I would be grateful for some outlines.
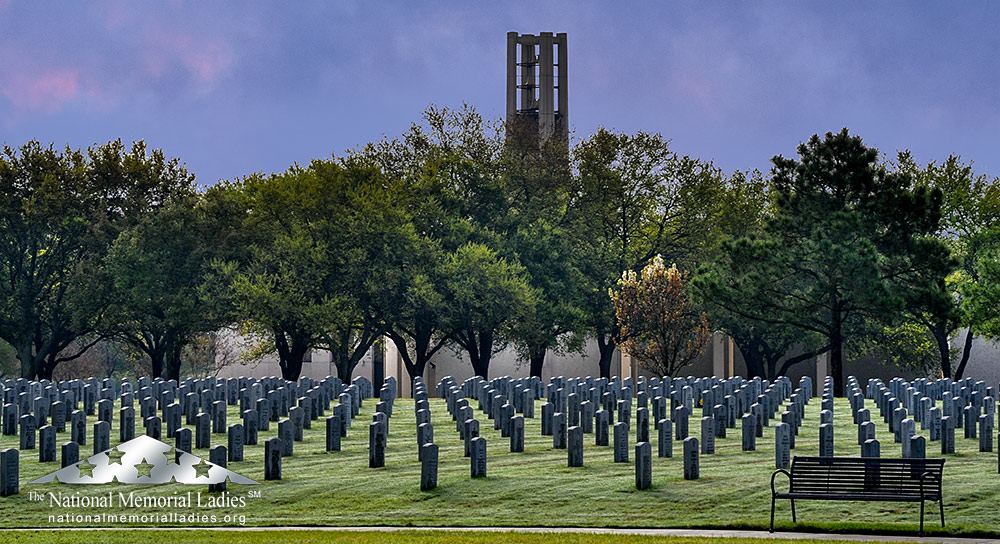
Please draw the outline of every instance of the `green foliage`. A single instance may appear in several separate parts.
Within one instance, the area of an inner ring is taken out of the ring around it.
[[[569,212],[573,228],[569,231],[574,238],[576,265],[581,273],[584,322],[601,350],[601,376],[610,377],[610,363],[619,331],[614,308],[606,294],[617,282],[623,271],[640,271],[658,254],[689,267],[702,258],[716,236],[724,178],[712,165],[687,157],[681,157],[669,150],[669,143],[658,134],[639,132],[634,135],[617,134],[600,127],[597,132],[574,148],[574,159],[577,173]]]
[[[99,340],[112,297],[103,262],[104,256],[119,232],[138,222],[143,215],[191,189],[194,179],[176,159],[167,160],[159,150],[147,152],[144,142],[135,142],[129,151],[119,140],[83,152],[67,149],[62,153],[33,141],[17,149],[4,146],[0,167],[0,336],[16,349],[21,365],[21,376],[32,378],[49,378],[58,363],[74,359]],[[75,341],[85,337],[89,339],[81,345]],[[81,348],[65,351],[75,344]]]
[[[726,258],[698,278],[699,285],[715,303],[744,317],[772,323],[789,325],[823,336],[830,345],[835,394],[843,394],[842,362],[845,340],[872,321],[893,325],[907,308],[936,308],[943,295],[938,285],[953,267],[947,248],[932,236],[937,230],[942,193],[919,185],[905,172],[889,172],[877,162],[878,153],[844,130],[837,134],[828,133],[823,139],[815,135],[798,148],[800,160],[775,157],[771,180],[775,193],[775,213],[759,236],[746,237],[724,245]]]

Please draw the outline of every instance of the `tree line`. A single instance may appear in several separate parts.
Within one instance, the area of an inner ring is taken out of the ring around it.
[[[667,354],[679,373],[710,329],[728,333],[743,354],[750,375],[771,378],[826,351],[840,392],[844,358],[866,355],[940,375],[960,378],[970,358],[972,337],[998,338],[1000,182],[977,173],[957,156],[920,166],[905,151],[889,160],[846,130],[810,138],[798,147],[797,158],[773,157],[771,172],[723,172],[708,161],[677,154],[660,134],[621,134],[602,128],[570,148],[556,138],[541,143],[516,127],[485,120],[469,106],[456,109],[430,108],[406,133],[272,175],[256,174],[202,188],[180,161],[137,141],[129,148],[117,141],[82,151],[30,142],[18,148],[3,147],[0,169],[0,337],[15,355],[24,378],[50,378],[58,365],[76,359],[97,343],[114,341],[149,359],[151,375],[178,379],[185,347],[206,333],[232,326],[252,340],[244,349],[251,356],[276,353],[284,378],[297,379],[308,350],[329,349],[340,376],[349,375],[372,345],[384,338],[395,344],[410,376],[422,375],[435,354],[447,349],[462,353],[478,375],[487,376],[492,356],[511,347],[532,375],[540,375],[547,354],[579,350],[590,339],[599,347],[601,375],[609,377],[615,348],[624,343],[630,353]],[[662,277],[661,310],[621,314],[622,300],[636,305],[636,281]],[[681,321],[694,327],[690,334],[673,334],[671,352],[636,334],[644,320],[661,328]],[[950,340],[966,328],[969,332],[957,351]]]

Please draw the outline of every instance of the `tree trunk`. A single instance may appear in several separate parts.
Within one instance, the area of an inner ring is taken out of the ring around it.
[[[483,331],[477,335],[474,331],[469,331],[468,338],[470,342],[466,347],[475,374],[485,379],[489,379],[488,372],[492,354],[494,339],[492,331]]]
[[[843,353],[842,349],[843,339],[839,311],[835,311],[830,336],[830,361],[831,373],[834,380],[834,397],[844,397],[843,365]]]
[[[617,346],[610,334],[607,338],[602,334],[597,334],[597,341],[600,355],[599,368],[601,378],[611,379],[611,368],[614,352]]]
[[[24,345],[17,347],[17,355],[20,362],[20,371],[21,377],[30,380],[34,380],[37,376],[41,360],[35,355],[30,340]]]
[[[946,329],[946,324],[943,322],[938,322],[933,325],[928,327],[932,335],[935,339],[940,355],[940,369],[942,378],[951,378],[952,375],[950,346],[948,340],[948,335]]]
[[[305,336],[292,333],[288,333],[278,330],[274,330],[276,348],[279,355],[279,366],[282,372],[283,379],[294,382],[298,380],[301,373],[302,361],[306,352],[310,346]]]
[[[180,382],[181,356],[182,346],[172,345],[166,349],[165,365],[166,379]]]
[[[972,343],[974,335],[971,323],[967,331],[962,354],[959,364],[955,372],[954,380],[957,381],[963,379],[965,370],[971,354]]]
[[[530,376],[541,378],[545,354],[547,349],[546,346],[539,346],[533,345],[529,347]]]

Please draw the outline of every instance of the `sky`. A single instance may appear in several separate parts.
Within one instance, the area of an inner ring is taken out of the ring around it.
[[[589,137],[599,126],[625,133],[640,131],[663,134],[675,152],[711,161],[725,171],[758,169],[766,173],[774,155],[794,156],[796,146],[813,135],[847,128],[890,157],[907,148],[921,164],[957,155],[991,178],[1000,174],[1000,2],[745,2],[509,2],[359,1],[233,2],[0,0],[0,141],[15,148],[33,139],[60,147],[84,148],[116,139],[142,141],[185,163],[204,186],[258,172],[267,174],[402,134],[430,104],[454,108],[468,102],[489,119],[504,116],[506,33],[567,32],[569,119],[574,141]]]

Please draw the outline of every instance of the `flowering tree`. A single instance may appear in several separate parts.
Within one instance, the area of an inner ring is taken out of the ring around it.
[[[625,271],[618,283],[618,290],[609,292],[614,304],[621,332],[618,342],[622,350],[637,359],[642,367],[659,375],[676,376],[680,370],[701,354],[711,335],[706,314],[696,312],[687,288],[688,278],[673,265],[669,268],[665,268],[661,256],[656,256],[638,275],[633,271]]]

